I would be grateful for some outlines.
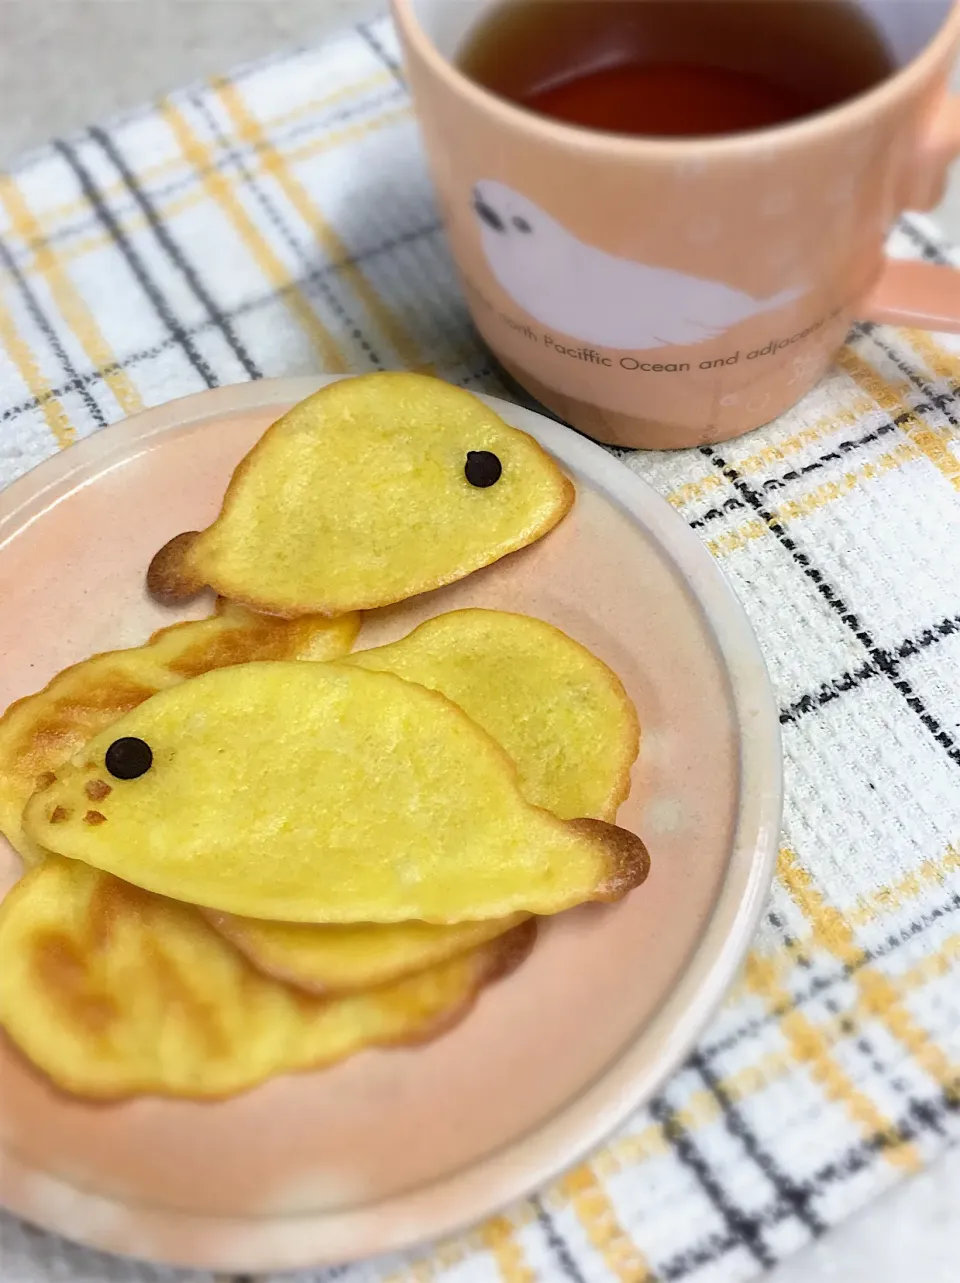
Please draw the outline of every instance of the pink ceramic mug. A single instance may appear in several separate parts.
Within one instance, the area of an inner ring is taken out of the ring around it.
[[[858,0],[886,40],[896,69],[874,89],[820,114],[772,129],[718,138],[646,139],[589,131],[536,115],[486,91],[456,69],[456,52],[492,0],[393,0],[413,93],[450,239],[475,323],[510,375],[559,416],[601,441],[635,447],[670,448],[724,440],[766,423],[802,398],[822,376],[856,317],[960,331],[960,280],[950,268],[888,262],[883,255],[887,233],[901,211],[937,203],[948,163],[960,150],[960,102],[946,92],[960,37],[960,5],[951,0]]]

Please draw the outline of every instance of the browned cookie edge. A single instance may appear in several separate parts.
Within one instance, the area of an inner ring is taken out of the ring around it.
[[[194,574],[190,573],[186,566],[187,554],[201,532],[191,531],[179,534],[166,543],[153,557],[147,570],[146,583],[149,594],[162,604],[174,604],[194,597],[206,587],[205,583]]]
[[[606,878],[597,889],[594,898],[601,901],[617,901],[644,882],[649,874],[651,866],[650,856],[643,841],[632,832],[601,820],[584,818],[570,821],[570,827],[584,836],[603,844],[608,854],[609,862],[609,872]]]

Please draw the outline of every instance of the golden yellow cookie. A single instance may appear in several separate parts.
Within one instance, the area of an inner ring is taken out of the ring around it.
[[[531,948],[536,930],[531,921],[499,939],[393,986],[331,1001],[313,997],[262,976],[191,907],[143,891],[77,862],[51,859],[22,879],[0,906],[0,1023],[25,1055],[63,1089],[80,1096],[109,1099],[145,1094],[217,1099],[249,1089],[272,1075],[329,1065],[368,1047],[425,1041],[442,1033],[466,1013],[483,986],[517,965]]]
[[[574,486],[531,437],[510,427],[472,394],[433,378],[409,373],[378,373],[340,381],[307,398],[276,422],[238,467],[227,490],[219,518],[207,530],[179,535],[155,556],[148,574],[148,587],[161,601],[181,600],[208,584],[222,595],[261,610],[289,616],[311,613],[332,615],[386,605],[451,582],[539,539],[561,520],[574,502]]]
[[[524,801],[514,767],[500,746],[445,697],[396,676],[342,665],[276,662],[242,665],[209,673],[156,694],[88,744],[27,806],[23,818],[28,835],[46,849],[84,861],[151,890],[209,908],[274,920],[335,923],[424,921],[444,924],[500,917],[516,912],[553,913],[584,901],[617,899],[647,876],[648,856],[638,837],[592,818],[565,822]]]
[[[506,933],[525,919],[523,915],[446,926],[417,922],[405,922],[392,925],[368,924],[338,926],[265,921],[206,909],[202,911],[210,924],[237,948],[263,973],[316,994],[348,993],[384,985],[435,966]]]
[[[530,617],[482,609],[469,609],[436,616],[396,643],[351,655],[344,663],[396,674],[447,695],[504,748],[517,766],[525,798],[565,819],[585,816],[612,821],[629,790],[629,772],[639,748],[639,728],[635,710],[616,674],[587,650],[554,627]],[[444,927],[415,923],[386,926],[332,927],[261,921],[216,913],[210,920],[264,972],[315,991],[343,991],[391,980],[429,966],[513,925],[514,918]]]
[[[0,831],[28,864],[36,864],[44,854],[23,831],[22,814],[27,799],[48,777],[98,733],[158,691],[213,668],[262,659],[333,659],[348,653],[360,628],[359,614],[332,621],[318,616],[289,621],[258,614],[219,600],[215,614],[206,620],[183,622],[158,631],[143,646],[96,655],[59,673],[40,691],[13,703],[0,719]]]
[[[639,725],[636,712],[618,677],[600,660],[557,628],[529,616],[482,609],[465,609],[429,619],[400,641],[351,655],[344,663],[392,673],[446,695],[499,743],[518,768],[522,791],[528,800],[564,819],[588,817],[612,821],[630,789],[630,771],[639,751]]]

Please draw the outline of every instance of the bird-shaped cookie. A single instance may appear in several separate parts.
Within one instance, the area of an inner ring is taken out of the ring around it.
[[[163,602],[181,600],[209,585],[222,595],[269,614],[335,614],[387,605],[459,579],[540,538],[560,521],[574,502],[574,487],[533,438],[511,427],[471,393],[427,376],[405,373],[378,373],[335,382],[299,404],[274,424],[235,470],[217,519],[207,530],[177,535],[154,557],[146,577],[150,591]]]
[[[340,665],[278,662],[242,665],[212,672],[157,694],[93,740],[28,803],[23,819],[29,836],[46,849],[92,864],[147,889],[213,909],[269,919],[335,923],[422,921],[452,923],[526,913],[551,914],[587,900],[616,900],[647,876],[648,856],[641,840],[620,828],[589,818],[565,822],[525,800],[511,759],[493,739],[445,696],[393,675]]]

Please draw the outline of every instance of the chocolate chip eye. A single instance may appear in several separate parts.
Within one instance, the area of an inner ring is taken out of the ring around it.
[[[112,742],[105,755],[105,766],[110,775],[121,780],[131,780],[144,775],[151,767],[153,760],[152,750],[148,744],[139,738],[125,737]]]
[[[527,220],[519,216],[512,218],[513,226],[522,233],[532,233],[532,228]]]
[[[479,488],[486,488],[495,484],[500,478],[502,474],[502,466],[498,456],[488,451],[471,451],[467,453],[464,472],[467,480],[472,486]]]

